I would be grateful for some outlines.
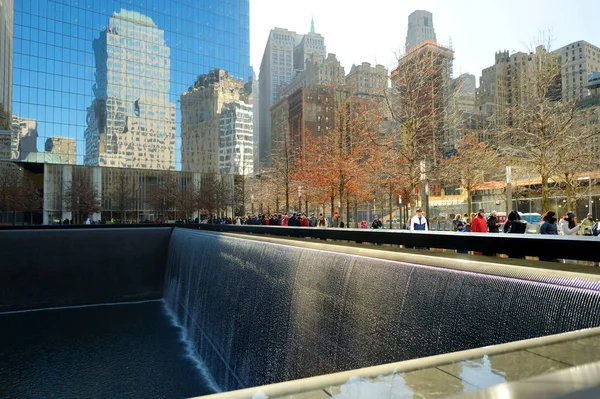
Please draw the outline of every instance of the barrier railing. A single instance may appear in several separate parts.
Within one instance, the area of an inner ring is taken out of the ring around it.
[[[181,225],[181,227],[191,227],[209,231],[245,233],[289,237],[340,240],[362,243],[385,244],[399,245],[409,248],[432,248],[473,251],[485,254],[504,254],[514,257],[534,256],[549,259],[555,258],[594,261],[600,261],[600,237],[566,236],[557,236],[534,234],[495,234],[443,232],[439,231],[420,232],[399,230],[350,229],[293,227],[238,225],[219,225],[201,224],[199,225]]]
[[[31,229],[87,229],[124,228],[152,228],[156,227],[187,228],[209,231],[237,233],[246,233],[275,236],[329,240],[337,240],[362,243],[399,245],[408,248],[434,248],[480,252],[484,254],[505,254],[511,257],[520,257],[529,256],[550,259],[555,258],[594,261],[600,261],[600,237],[572,236],[558,236],[534,234],[500,234],[458,233],[450,231],[413,232],[404,230],[349,229],[242,225],[204,224],[101,224],[99,225],[52,225],[30,226],[0,226],[0,231]]]

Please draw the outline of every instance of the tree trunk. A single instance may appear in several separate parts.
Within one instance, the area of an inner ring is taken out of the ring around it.
[[[470,216],[470,212],[471,213],[473,208],[472,207],[472,202],[471,189],[468,187],[466,187],[467,195],[468,207],[467,212]]]
[[[344,194],[343,190],[343,186],[341,185],[340,185],[340,189],[339,193],[340,197],[339,196],[340,210],[339,208],[340,218],[343,214],[343,208],[344,204],[343,199]]]
[[[289,212],[290,211],[289,194],[289,182],[286,178],[285,185],[286,189],[285,198],[285,208],[286,206],[285,212]]]
[[[568,207],[567,211],[575,211],[576,209],[576,205],[575,186],[573,183],[573,179],[570,179],[569,176],[565,176],[566,187],[565,194],[566,194],[567,206]]]
[[[549,195],[549,186],[548,181],[549,177],[546,173],[541,175],[542,181],[542,214],[543,214],[549,211],[550,206]]]
[[[389,228],[392,229],[392,198],[393,194],[392,190],[392,186],[390,183],[389,188],[389,210]]]
[[[355,226],[353,227],[357,228],[359,227],[358,214],[358,202],[355,197],[354,204],[354,214]]]
[[[332,195],[330,196],[331,204],[331,217],[333,217],[334,213],[334,201],[335,197]]]
[[[348,193],[347,192],[346,199],[346,220],[345,227],[348,228],[350,227],[349,223],[350,219],[350,202]]]

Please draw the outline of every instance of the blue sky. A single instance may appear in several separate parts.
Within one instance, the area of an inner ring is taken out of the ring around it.
[[[456,56],[454,67],[455,76],[468,72],[479,78],[481,70],[493,64],[495,52],[502,50],[527,51],[540,31],[552,31],[554,49],[578,40],[585,40],[600,47],[600,24],[596,22],[599,0],[574,0],[570,1],[548,0],[515,0],[493,1],[459,0],[434,0],[408,1],[373,0],[359,3],[335,0],[326,1],[306,0],[301,3],[277,0],[252,0],[250,4],[250,25],[251,59],[257,75],[270,28],[281,27],[305,34],[309,29],[311,16],[315,19],[316,31],[324,36],[328,52],[335,53],[348,73],[352,65],[363,62],[380,63],[389,68],[395,66],[396,56],[404,45],[407,28],[408,14],[417,9],[432,11],[434,25],[439,43],[448,45],[451,37]]]

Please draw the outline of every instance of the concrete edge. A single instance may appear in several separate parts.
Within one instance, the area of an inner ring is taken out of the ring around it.
[[[244,389],[202,396],[190,399],[249,399],[258,393],[274,398],[287,395],[291,395],[343,385],[352,377],[370,378],[431,368],[466,360],[512,352],[569,341],[582,339],[594,336],[600,335],[600,327],[594,328],[507,343],[421,358],[335,373]]]
[[[541,267],[534,267],[523,265],[501,264],[477,260],[463,259],[450,259],[425,254],[416,254],[364,248],[350,247],[324,243],[289,240],[282,238],[255,236],[236,233],[197,231],[202,234],[217,235],[237,239],[244,239],[322,251],[335,252],[359,256],[416,264],[421,266],[442,268],[460,271],[533,281],[586,289],[600,289],[600,275],[565,270],[549,269]]]

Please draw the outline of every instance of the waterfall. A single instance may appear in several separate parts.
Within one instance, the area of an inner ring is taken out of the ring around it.
[[[586,328],[600,326],[600,292],[596,289],[550,281],[536,281],[406,263],[280,244],[219,234],[176,228],[170,240],[164,291],[164,299],[175,320],[184,329],[189,351],[198,359],[217,386],[224,391],[496,344]]]

